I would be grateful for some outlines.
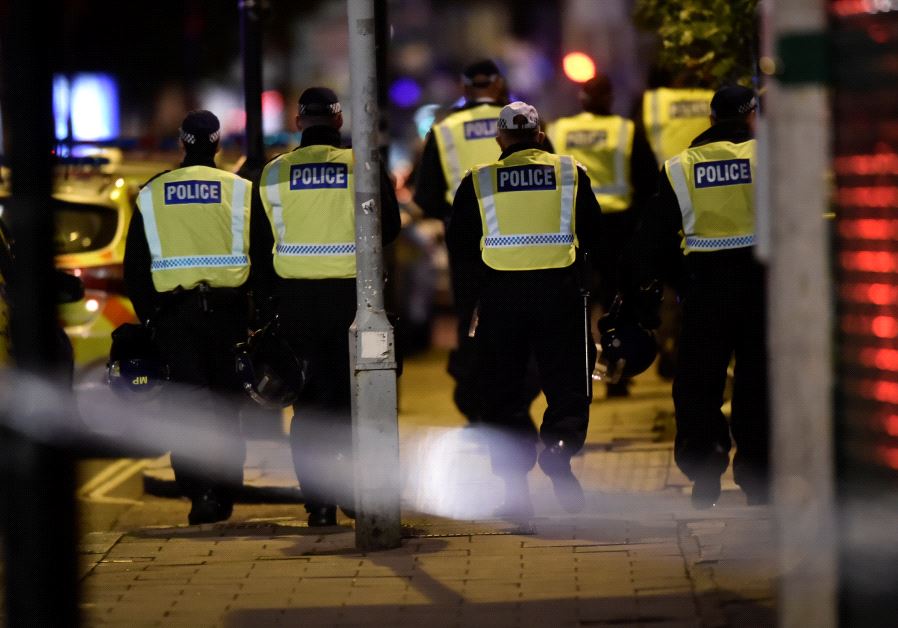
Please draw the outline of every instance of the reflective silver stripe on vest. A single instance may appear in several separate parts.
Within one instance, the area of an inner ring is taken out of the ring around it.
[[[249,258],[245,255],[203,255],[199,256],[184,256],[155,259],[151,262],[151,272],[168,270],[191,268],[225,267],[230,266],[241,266],[249,264]]]
[[[241,178],[235,178],[231,200],[231,221],[232,243],[231,251],[232,255],[237,256],[244,254],[244,231],[245,221],[244,202],[246,191],[246,182]]]
[[[746,235],[715,238],[692,236],[686,236],[686,247],[690,249],[703,250],[738,249],[753,246],[756,244],[755,234],[746,234]]]
[[[517,246],[571,245],[574,240],[573,234],[555,233],[549,233],[547,234],[524,234],[501,236],[492,236],[484,238],[484,248],[493,248]]]
[[[694,209],[685,176],[684,170],[679,155],[668,161],[668,171],[670,175],[671,184],[677,198],[683,220],[683,232],[688,235],[694,233],[695,227],[695,216]]]
[[[138,196],[138,206],[140,210],[144,225],[145,234],[151,256],[154,260],[162,257],[162,249],[155,218],[153,195],[151,186],[147,184],[140,192]]]
[[[447,182],[449,192],[454,195],[461,182],[461,167],[457,150],[455,144],[451,129],[444,125],[438,125],[437,129],[439,130],[443,142],[445,155],[452,180]]]
[[[480,197],[483,207],[487,225],[487,229],[489,236],[496,237],[500,236],[497,214],[496,213],[494,193],[492,183],[492,173],[494,169],[489,167],[478,170],[478,178],[480,190]]]
[[[328,244],[278,244],[276,247],[276,254],[284,256],[327,256],[355,254],[356,250],[355,243],[330,243]]]
[[[573,158],[569,156],[560,156],[561,176],[561,217],[559,233],[564,234],[572,234],[572,228],[571,230],[574,201],[575,175],[576,177],[574,162]]]
[[[272,165],[269,169],[267,178],[265,182],[265,192],[272,208],[272,218],[277,236],[277,242],[282,243],[285,238],[285,227],[283,217],[283,208],[281,200],[279,172],[281,164],[277,163]]]

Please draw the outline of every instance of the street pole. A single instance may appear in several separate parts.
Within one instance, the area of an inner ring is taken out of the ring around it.
[[[51,201],[53,132],[51,55],[55,18],[62,14],[61,2],[37,3],[27,0],[11,0],[6,6],[3,45],[4,110],[7,115],[12,176],[12,194],[8,207],[12,231],[17,241],[15,265],[9,283],[12,304],[12,346],[17,368],[33,376],[59,381],[59,346],[55,336],[56,312],[53,267],[53,218]],[[5,428],[0,431],[0,509],[4,531],[7,626],[12,628],[36,626],[70,627],[78,624],[78,583],[77,576],[74,465],[71,453],[34,442]]]
[[[352,387],[353,442],[355,466],[356,547],[363,550],[389,549],[400,546],[401,536],[399,492],[399,459],[395,348],[394,335],[384,308],[384,264],[381,235],[380,154],[378,147],[378,121],[375,28],[373,0],[347,0],[350,53],[352,133],[354,165],[357,280],[357,313],[350,331],[350,348]]]
[[[833,428],[833,384],[830,255],[824,215],[828,208],[829,187],[825,179],[830,160],[828,100],[824,81],[826,12],[824,0],[765,1],[765,53],[762,61],[769,74],[767,98],[769,153],[770,206],[765,223],[769,238],[768,312],[772,427],[773,498],[777,520],[780,568],[778,608],[780,626],[829,628],[837,625]]]
[[[255,180],[265,163],[262,111],[262,21],[267,8],[267,0],[238,0],[240,15],[240,34],[246,119],[245,128],[245,160],[239,170],[239,175]]]

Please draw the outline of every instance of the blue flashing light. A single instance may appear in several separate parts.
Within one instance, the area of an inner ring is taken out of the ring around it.
[[[53,86],[54,115],[57,139],[69,139],[69,119],[71,119],[72,139],[76,141],[102,141],[116,138],[120,133],[118,88],[116,81],[111,75],[99,73],[80,73],[74,75],[71,80],[61,74],[54,77]]]
[[[395,80],[391,85],[389,89],[389,96],[392,102],[399,107],[406,108],[413,106],[420,100],[422,93],[421,87],[414,79],[407,77],[403,77]]]

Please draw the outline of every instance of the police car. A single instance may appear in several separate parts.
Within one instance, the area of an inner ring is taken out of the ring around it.
[[[103,149],[101,154],[85,157],[59,159],[54,173],[53,208],[56,219],[55,239],[57,267],[80,278],[85,288],[84,299],[60,306],[60,321],[72,343],[76,368],[82,375],[96,367],[105,367],[111,342],[111,332],[122,323],[136,321],[132,304],[125,294],[123,275],[123,261],[127,230],[134,209],[138,185],[160,170],[167,168],[171,164],[145,164],[126,166],[120,163],[121,155],[116,149]],[[0,199],[9,195],[8,178],[0,186]]]

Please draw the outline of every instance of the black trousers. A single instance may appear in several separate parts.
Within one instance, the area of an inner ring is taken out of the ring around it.
[[[475,339],[470,337],[469,332],[473,315],[478,303],[479,296],[471,278],[481,273],[480,260],[474,267],[456,264],[451,267],[454,305],[457,318],[457,344],[455,349],[450,352],[447,370],[454,380],[453,401],[460,412],[473,424],[481,423],[483,412],[480,400],[479,383],[481,375]],[[530,358],[517,402],[517,413],[529,416],[530,405],[540,392],[539,379],[534,360]]]
[[[725,281],[693,281],[686,291],[678,362],[673,387],[677,429],[675,444],[675,459],[682,471],[692,479],[701,474],[721,474],[727,467],[731,430],[737,449],[734,461],[735,482],[748,491],[766,489],[768,478],[769,407],[767,377],[766,324],[766,306],[763,270],[758,265],[744,272],[734,274]],[[730,357],[735,357],[735,367],[731,420],[729,426],[721,410]]]
[[[349,354],[349,329],[355,317],[356,303],[356,285],[354,279],[330,279],[326,280],[286,280],[277,289],[277,310],[281,332],[294,350],[309,362],[308,385],[295,405],[290,434],[294,466],[308,508],[338,504],[352,507],[354,501],[351,491],[352,483],[351,380]]]
[[[215,465],[199,464],[184,452],[174,449],[171,456],[176,480],[183,494],[192,498],[206,490],[214,490],[223,499],[233,499],[233,493],[242,486],[245,444],[240,434],[239,415],[240,386],[236,374],[233,346],[246,338],[248,309],[245,295],[239,290],[214,289],[204,295],[195,290],[167,296],[164,305],[155,322],[157,346],[169,367],[172,381],[178,384],[178,394],[172,398],[172,415],[182,414],[185,421],[208,434],[225,437],[220,439],[210,438],[207,443],[211,460],[216,460]],[[187,396],[189,403],[198,412],[185,411],[182,394]]]
[[[502,477],[524,474],[533,467],[536,459],[537,432],[526,408],[522,409],[520,400],[531,355],[535,360],[540,383],[548,402],[538,437],[549,446],[563,440],[565,450],[572,455],[581,449],[586,438],[591,398],[589,380],[595,361],[594,343],[584,316],[582,297],[572,272],[540,273],[533,274],[525,272],[498,275],[485,286],[480,299],[480,319],[476,336],[480,391],[484,423],[496,430],[490,444],[493,472]]]

